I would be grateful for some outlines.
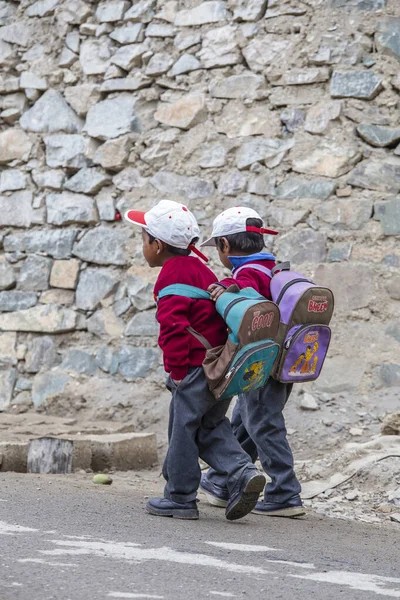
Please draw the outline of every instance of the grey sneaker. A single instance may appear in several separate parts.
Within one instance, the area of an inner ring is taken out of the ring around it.
[[[254,514],[276,517],[287,517],[292,518],[302,516],[306,514],[306,511],[302,503],[300,496],[296,495],[285,503],[270,502],[262,501],[257,502],[256,506],[253,511]]]

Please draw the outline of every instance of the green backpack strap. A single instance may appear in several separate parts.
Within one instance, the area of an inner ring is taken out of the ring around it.
[[[173,284],[164,288],[159,292],[157,300],[158,300],[169,295],[174,295],[186,297],[194,299],[203,299],[210,300],[210,294],[203,289],[188,285],[184,284]],[[191,327],[186,328],[207,350],[212,348],[211,344],[210,344],[206,338],[197,332]]]
[[[170,295],[174,295],[186,297],[194,299],[205,299],[210,300],[210,294],[203,289],[188,285],[184,284],[172,284],[162,289],[158,294],[158,300],[166,296]]]

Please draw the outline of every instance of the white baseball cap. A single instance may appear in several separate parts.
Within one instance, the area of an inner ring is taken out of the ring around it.
[[[152,236],[175,248],[186,249],[190,250],[205,260],[207,260],[205,256],[192,244],[192,239],[200,237],[200,230],[195,217],[191,211],[185,206],[174,201],[168,200],[161,200],[159,203],[147,212],[130,210],[125,213],[125,219],[130,222],[143,228]]]
[[[260,215],[254,210],[248,207],[234,207],[226,210],[217,216],[213,223],[212,236],[202,243],[201,246],[215,246],[215,238],[223,237],[229,235],[245,232],[254,232],[262,234],[279,235],[277,231],[264,228],[264,222]],[[249,218],[262,220],[262,226],[261,228],[246,225]]]

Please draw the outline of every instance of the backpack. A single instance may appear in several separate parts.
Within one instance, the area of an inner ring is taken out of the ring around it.
[[[277,338],[282,347],[272,377],[283,383],[315,381],[319,376],[327,354],[331,338],[331,330],[329,326],[332,317],[334,306],[334,297],[332,291],[328,288],[316,286],[311,280],[296,272],[290,270],[290,263],[282,263],[271,270],[261,265],[248,263],[235,271],[233,277],[236,278],[239,272],[246,268],[252,268],[264,273],[271,278],[271,298],[279,306],[281,318],[280,330]]]
[[[251,288],[241,289],[236,291],[227,291],[216,301],[216,309],[228,326],[229,333],[227,341],[224,345],[215,348],[200,334],[189,326],[188,331],[202,343],[207,350],[203,366],[210,390],[219,401],[263,387],[269,378],[279,353],[280,348],[276,340],[279,331],[280,317],[279,309],[276,304],[266,299]],[[182,284],[172,284],[159,292],[158,300],[170,294],[199,299],[210,299],[210,294],[202,289]]]

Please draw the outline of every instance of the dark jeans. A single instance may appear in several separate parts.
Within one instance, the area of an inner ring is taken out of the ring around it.
[[[264,495],[265,501],[284,503],[301,492],[301,486],[295,475],[293,455],[288,441],[283,411],[292,389],[292,384],[286,384],[280,383],[270,378],[266,386],[261,390],[239,396],[232,417],[231,425],[236,437],[253,462],[259,457],[262,467],[271,479],[271,482],[267,484]],[[226,479],[223,473],[217,469],[209,469],[207,476],[211,482],[222,487],[226,487]]]
[[[166,386],[172,393],[168,430],[169,446],[163,466],[163,475],[166,481],[164,496],[176,502],[188,502],[196,499],[201,476],[201,472],[198,461],[199,456],[222,475],[225,483],[231,495],[237,490],[244,476],[247,477],[257,470],[234,436],[229,419],[225,416],[231,401],[217,401],[209,390],[202,367],[192,369],[178,387],[169,377]]]

